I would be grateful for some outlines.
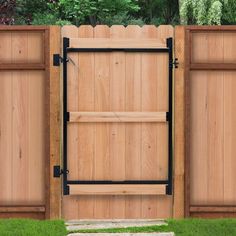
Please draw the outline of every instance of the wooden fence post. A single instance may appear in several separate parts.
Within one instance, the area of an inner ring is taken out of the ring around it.
[[[174,144],[174,187],[173,218],[184,218],[184,172],[185,150],[184,146],[185,142],[184,127],[184,104],[185,98],[184,100],[185,94],[184,71],[185,64],[184,60],[185,30],[184,26],[176,26],[175,29],[175,56],[179,61],[179,67],[175,70],[174,85]]]
[[[57,26],[50,26],[49,48],[50,54],[50,67],[49,71],[50,75],[50,215],[48,216],[50,219],[61,218],[61,182],[60,178],[53,178],[53,165],[60,165],[60,133],[61,127],[60,116],[61,118],[60,112],[61,108],[60,101],[60,67],[53,66],[53,54],[60,54],[60,41],[61,37],[60,32],[61,32],[61,28]]]

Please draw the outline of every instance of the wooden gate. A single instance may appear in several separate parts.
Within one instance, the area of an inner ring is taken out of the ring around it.
[[[63,197],[63,215],[66,219],[81,218],[157,218],[170,217],[172,205],[170,195],[172,191],[171,160],[171,138],[168,139],[171,129],[171,103],[169,99],[169,80],[172,74],[172,55],[170,46],[171,38],[167,42],[167,38],[173,37],[173,28],[169,26],[161,26],[157,28],[153,26],[130,26],[126,28],[122,26],[97,26],[93,28],[89,26],[82,26],[78,28],[74,26],[64,26],[61,33],[64,38],[64,56],[63,60],[64,68],[64,100],[64,158],[64,194],[70,194]]]
[[[192,216],[229,217],[236,216],[236,189],[235,185],[236,173],[236,160],[235,156],[236,148],[235,144],[236,138],[236,77],[236,51],[235,47],[236,33],[236,28],[231,26],[214,27],[185,27],[186,35],[186,77],[186,121],[186,164],[185,168],[186,172],[186,216]]]

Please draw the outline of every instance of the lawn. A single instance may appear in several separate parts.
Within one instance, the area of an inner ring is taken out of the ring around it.
[[[195,219],[189,219],[185,220],[168,220],[168,226],[158,226],[140,227],[117,229],[88,230],[75,231],[78,232],[175,232],[175,236],[236,236],[236,219],[217,219],[213,220]],[[4,219],[0,221],[0,236],[66,236],[67,232],[63,220],[42,221],[23,219]]]
[[[64,223],[64,221],[60,220],[56,220],[48,221],[50,220],[43,221],[24,219],[1,219],[0,222],[0,236],[65,236],[67,233]]]
[[[87,230],[75,231],[78,232],[174,232],[176,236],[236,236],[236,219],[216,219],[212,220],[198,219],[189,219],[185,220],[168,220],[168,226],[156,226],[127,228],[119,229],[113,229],[91,230]]]

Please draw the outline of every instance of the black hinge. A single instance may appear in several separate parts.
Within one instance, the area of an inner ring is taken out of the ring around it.
[[[63,173],[64,175],[64,170],[59,167],[61,166],[58,165],[53,167],[53,174],[54,172],[53,176],[56,178],[59,178]],[[66,174],[70,173],[68,172],[70,171],[66,170]]]
[[[173,62],[172,61],[172,66],[173,64],[174,68],[178,68],[179,62],[178,63],[178,58],[175,58]]]

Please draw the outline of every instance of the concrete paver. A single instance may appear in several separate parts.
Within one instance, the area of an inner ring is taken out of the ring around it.
[[[67,222],[66,223],[67,230],[72,230],[93,229],[98,229],[117,228],[137,227],[151,226],[156,225],[167,225],[167,223],[163,220],[152,220],[154,219],[146,220],[141,220],[137,219],[131,220],[119,220],[115,219],[117,220],[71,220]]]

